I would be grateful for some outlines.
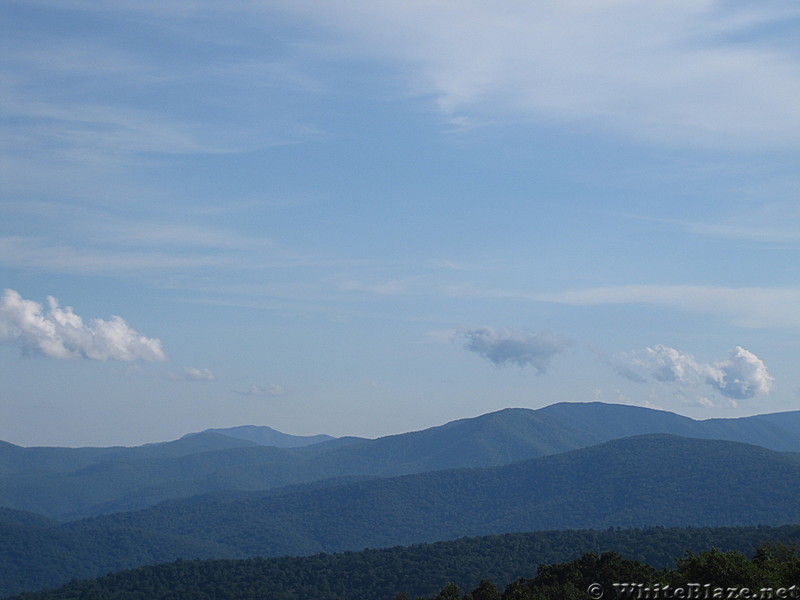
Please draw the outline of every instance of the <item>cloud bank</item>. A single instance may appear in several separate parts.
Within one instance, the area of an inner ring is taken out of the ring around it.
[[[544,374],[551,361],[552,357],[564,350],[567,345],[566,341],[551,334],[535,333],[529,333],[517,330],[507,329],[498,330],[488,327],[483,327],[466,331],[462,334],[466,339],[465,348],[487,359],[498,366],[516,365],[520,367],[530,366],[536,369],[537,374]]]
[[[739,346],[735,347],[724,360],[713,363],[703,363],[690,354],[662,345],[659,345],[618,357],[618,362],[614,369],[621,375],[636,382],[644,382],[650,380],[696,385],[706,384],[724,396],[733,400],[747,399],[770,391],[774,380],[769,373],[764,362],[754,354]]]
[[[82,358],[94,360],[149,361],[167,360],[159,339],[144,337],[129,326],[125,320],[118,316],[112,316],[109,320],[93,319],[86,323],[69,307],[61,308],[55,298],[47,297],[48,309],[45,313],[42,305],[34,301],[23,299],[16,290],[6,289],[0,301],[0,341],[15,343],[21,347],[23,354],[44,356],[59,359]]]

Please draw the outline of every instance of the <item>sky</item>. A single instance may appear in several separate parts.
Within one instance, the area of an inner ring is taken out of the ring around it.
[[[657,408],[704,420],[800,409],[800,4],[789,1],[688,0],[486,1],[150,0],[5,0],[0,15],[0,439],[23,446],[139,445],[213,427],[267,425],[288,433],[375,436],[416,430],[509,407],[539,408],[554,403],[599,401]]]

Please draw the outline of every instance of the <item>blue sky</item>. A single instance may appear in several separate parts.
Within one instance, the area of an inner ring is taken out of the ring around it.
[[[608,401],[661,408],[701,419],[800,409],[800,102],[800,7],[791,2],[599,0],[595,2],[375,2],[144,0],[116,2],[9,0],[2,6],[2,137],[0,175],[0,439],[23,445],[129,445],[169,439],[210,427],[263,423],[289,433],[375,436],[414,430],[511,406],[536,408],[560,401]]]

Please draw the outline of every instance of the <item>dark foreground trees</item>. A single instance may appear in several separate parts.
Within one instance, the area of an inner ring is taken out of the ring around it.
[[[616,596],[613,583],[627,583],[684,585],[689,582],[728,587],[735,586],[785,588],[800,584],[797,525],[785,528],[745,528],[682,530],[657,529],[598,532],[545,532],[475,538],[425,545],[307,557],[231,560],[186,560],[114,573],[96,579],[71,582],[58,589],[22,594],[16,600],[222,600],[404,600],[423,597],[439,600],[593,600],[587,591],[592,583],[604,590],[602,600],[613,600]],[[631,595],[642,600],[653,600],[654,596]],[[604,549],[618,548],[625,556]],[[726,550],[704,550],[715,545]],[[0,560],[0,573],[8,566]]]
[[[658,569],[638,561],[625,559],[616,552],[588,553],[573,561],[540,566],[535,577],[531,579],[519,579],[507,585],[502,593],[490,582],[483,580],[477,588],[463,595],[454,583],[447,584],[433,600],[585,600],[589,599],[698,597],[719,598],[754,598],[758,597],[800,599],[800,555],[796,546],[771,543],[759,546],[752,559],[737,551],[722,552],[715,549],[698,553],[688,552],[677,561],[674,569]],[[678,588],[685,590],[682,594],[673,595]],[[399,595],[396,600],[409,597]]]

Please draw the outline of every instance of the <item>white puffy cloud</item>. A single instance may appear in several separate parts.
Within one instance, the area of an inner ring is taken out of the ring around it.
[[[54,297],[47,298],[48,307],[47,311],[37,302],[24,299],[14,290],[6,289],[0,301],[0,340],[18,344],[25,354],[37,354],[58,359],[83,358],[96,360],[147,361],[167,360],[159,339],[144,337],[134,330],[120,316],[112,316],[109,320],[93,319],[86,323],[69,307],[61,308]]]
[[[737,345],[724,360],[713,363],[703,363],[690,354],[662,345],[658,345],[618,357],[615,369],[618,373],[634,381],[643,382],[652,379],[663,382],[674,382],[691,386],[708,385],[721,394],[733,400],[746,399],[756,395],[768,393],[771,389],[773,381],[764,362],[754,354]]]
[[[758,394],[768,393],[771,389],[774,380],[768,372],[765,363],[754,354],[737,345],[725,360],[715,363],[711,374],[707,377],[706,381],[724,395],[734,399],[744,399],[752,397]]]
[[[693,356],[662,345],[658,345],[652,348],[648,347],[635,354],[631,359],[628,366],[634,368],[638,367],[648,372],[651,377],[659,381],[673,381],[684,382],[691,381],[700,376],[708,367],[698,362]]]
[[[465,348],[489,360],[497,366],[504,366],[514,364],[520,367],[533,366],[539,375],[545,373],[553,356],[563,351],[567,345],[566,341],[552,334],[540,333],[531,333],[510,329],[501,329],[497,330],[489,327],[482,327],[466,331],[462,334],[466,339]]]

